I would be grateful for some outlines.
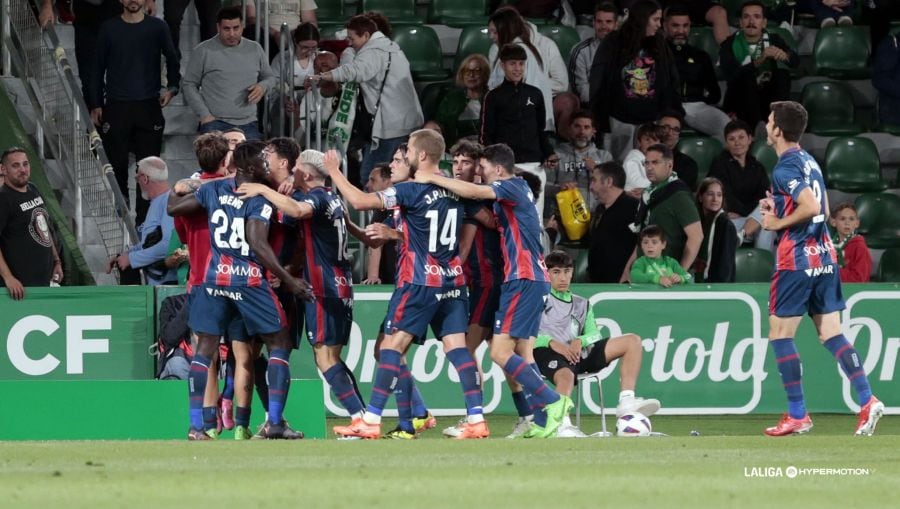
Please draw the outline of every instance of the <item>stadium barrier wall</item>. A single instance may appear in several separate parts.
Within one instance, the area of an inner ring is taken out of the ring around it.
[[[643,338],[644,356],[637,394],[662,400],[664,414],[717,414],[782,413],[786,404],[778,373],[767,344],[767,304],[769,288],[765,283],[740,285],[692,285],[668,290],[646,285],[576,285],[573,291],[590,299],[602,334],[611,336],[633,331]],[[153,288],[82,288],[30,289],[25,301],[15,302],[0,294],[0,334],[6,338],[6,354],[0,362],[0,380],[50,379],[81,380],[146,379],[152,376],[153,359],[147,354],[154,325]],[[847,308],[842,314],[846,336],[857,347],[874,390],[886,403],[888,413],[900,413],[895,397],[898,392],[897,362],[900,351],[899,286],[894,284],[843,285]],[[804,364],[804,387],[811,412],[856,412],[852,389],[828,351],[819,345],[811,320],[804,320],[796,338]],[[392,289],[386,286],[357,286],[353,328],[344,359],[359,381],[364,396],[369,396],[376,366],[372,352]],[[440,344],[432,338],[409,351],[408,362],[428,405],[438,416],[464,413],[455,371],[444,356]],[[484,371],[485,411],[514,414],[501,369],[491,363],[483,345],[476,356]],[[301,340],[301,349],[292,356],[292,374],[302,379],[319,379],[309,348]],[[607,406],[614,406],[619,388],[616,364],[601,373]],[[585,411],[598,413],[600,405],[595,381],[583,385]],[[344,416],[344,411],[323,386],[325,409],[331,414]],[[182,289],[170,288],[158,290],[156,298]]]

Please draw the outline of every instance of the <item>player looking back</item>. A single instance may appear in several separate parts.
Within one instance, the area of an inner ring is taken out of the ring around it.
[[[808,116],[803,106],[793,101],[773,102],[766,127],[768,144],[773,146],[779,158],[772,175],[772,191],[769,197],[761,201],[763,229],[779,232],[775,273],[772,280],[769,304],[770,340],[789,403],[789,410],[776,425],[765,430],[765,435],[778,436],[809,432],[813,424],[806,410],[801,382],[802,367],[793,339],[803,314],[810,314],[816,327],[820,341],[831,352],[854,387],[861,407],[855,432],[856,435],[871,435],[884,411],[884,404],[873,396],[858,353],[842,334],[839,312],[845,308],[841,290],[836,253],[827,228],[828,201],[822,172],[813,157],[799,146],[799,140],[806,127]]]

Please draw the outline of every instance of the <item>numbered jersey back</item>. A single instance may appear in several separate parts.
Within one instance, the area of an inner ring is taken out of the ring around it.
[[[294,199],[308,203],[313,209],[312,217],[302,222],[303,242],[305,253],[305,273],[317,297],[327,297],[347,299],[352,297],[352,267],[350,263],[347,248],[348,235],[344,219],[344,210],[340,198],[328,189],[320,187],[311,190],[308,194],[295,193]]]
[[[820,168],[814,158],[802,149],[796,148],[783,153],[773,171],[772,182],[772,192],[774,199],[776,216],[782,218],[791,214],[796,208],[801,192],[809,188],[819,204],[819,213],[809,221],[784,230],[780,232],[776,255],[776,270],[807,270],[834,264],[837,258],[827,225],[827,205],[824,179]]]
[[[458,196],[438,186],[408,182],[398,184],[380,193],[387,209],[398,204],[401,210],[399,227],[404,233],[398,270],[397,287],[409,283],[432,287],[460,287],[466,284],[459,256],[459,238],[463,220],[463,202]]]
[[[265,280],[265,272],[246,240],[245,232],[248,221],[257,220],[269,223],[273,210],[271,204],[261,196],[245,199],[234,194],[235,184],[234,179],[226,179],[202,185],[196,194],[196,198],[208,212],[211,248],[209,260],[205,269],[205,283],[209,285],[228,286],[261,286]]]

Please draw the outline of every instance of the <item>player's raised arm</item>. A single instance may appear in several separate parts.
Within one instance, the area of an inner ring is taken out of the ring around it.
[[[417,171],[415,179],[417,183],[432,184],[437,185],[446,189],[463,198],[478,199],[496,199],[496,194],[491,186],[476,184],[446,177],[432,173],[423,171]]]
[[[268,240],[269,227],[267,222],[252,218],[247,222],[246,231],[247,241],[262,265],[276,277],[295,295],[304,300],[309,301],[314,300],[311,286],[304,280],[293,277],[281,266]]]
[[[189,215],[199,211],[204,210],[203,207],[197,199],[195,195],[196,190],[200,187],[200,180],[188,180],[186,181],[180,181],[169,195],[167,203],[167,214],[174,217]],[[186,183],[182,188],[178,185],[183,183]]]
[[[313,207],[309,204],[305,202],[297,201],[290,197],[286,196],[263,184],[255,183],[244,183],[235,191],[239,194],[247,197],[262,196],[272,203],[276,208],[285,214],[300,220],[310,218],[313,213]]]
[[[372,193],[367,193],[359,189],[349,182],[340,169],[340,159],[336,150],[329,150],[325,155],[324,164],[334,185],[351,206],[357,210],[379,210],[384,208],[382,200],[378,194]]]

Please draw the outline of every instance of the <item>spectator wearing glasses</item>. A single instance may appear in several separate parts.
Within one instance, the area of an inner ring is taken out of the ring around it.
[[[656,122],[657,126],[659,127],[660,141],[672,150],[674,158],[674,170],[680,180],[686,183],[691,190],[696,189],[699,171],[697,163],[689,156],[679,151],[677,147],[684,124],[684,118],[678,111],[672,110],[667,110],[660,113]]]
[[[469,137],[477,137],[480,129],[482,101],[487,91],[487,83],[490,73],[490,65],[487,59],[479,54],[473,54],[468,56],[462,61],[456,74],[456,87],[445,95],[438,106],[435,120],[441,127],[447,146],[453,146],[460,138]]]
[[[307,76],[315,74],[315,65],[320,37],[319,29],[313,23],[303,23],[291,32],[294,58],[292,63],[288,61],[291,52],[287,50],[277,54],[271,63],[272,71],[279,83],[279,87],[274,87],[269,91],[270,107],[270,133],[278,129],[278,118],[283,110],[285,114],[284,125],[289,126],[288,115],[294,114],[295,121],[299,119],[299,105],[302,99],[302,88]],[[287,100],[282,111],[282,101],[285,97]],[[286,66],[292,66],[292,71],[287,71]]]

